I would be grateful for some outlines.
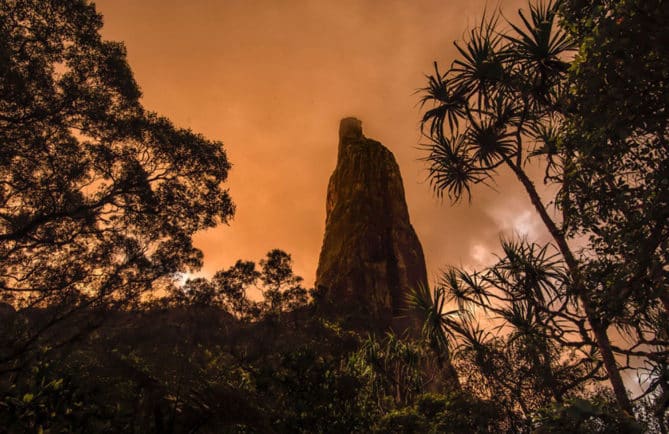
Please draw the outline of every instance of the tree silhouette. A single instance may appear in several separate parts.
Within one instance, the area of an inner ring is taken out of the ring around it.
[[[614,353],[631,354],[611,344],[607,331],[614,321],[603,306],[607,303],[626,303],[616,294],[602,289],[601,278],[594,271],[599,259],[604,259],[596,247],[592,252],[576,251],[570,244],[570,237],[576,234],[597,234],[597,225],[583,224],[571,204],[579,202],[572,195],[579,195],[586,201],[602,197],[602,190],[586,182],[578,189],[572,179],[588,178],[590,173],[575,166],[575,151],[563,145],[568,123],[582,115],[570,94],[567,59],[574,56],[574,41],[590,43],[587,32],[569,34],[557,24],[560,1],[530,3],[529,13],[520,11],[520,25],[507,22],[509,30],[501,30],[498,14],[483,18],[480,25],[471,31],[464,45],[455,44],[461,55],[446,73],[440,73],[435,64],[435,73],[428,77],[428,85],[423,91],[422,104],[432,104],[422,118],[424,130],[432,142],[427,146],[430,178],[437,194],[446,193],[455,202],[465,196],[471,197],[471,185],[490,182],[501,168],[510,170],[523,187],[554,243],[550,248],[559,254],[557,267],[564,267],[564,274],[547,288],[515,279],[520,288],[530,285],[537,293],[523,295],[524,300],[534,300],[532,305],[524,305],[512,297],[502,301],[512,302],[512,310],[497,313],[511,321],[534,315],[550,315],[533,324],[544,328],[551,315],[565,316],[582,344],[591,346],[602,362],[620,407],[632,415],[632,407],[624,386]],[[553,214],[539,194],[527,168],[533,161],[545,166],[544,182],[558,187],[557,201],[562,217]],[[486,283],[497,289],[511,290],[500,271],[503,261],[485,275]],[[662,169],[649,163],[637,168],[639,172],[658,180],[663,178]],[[504,249],[508,265],[513,265],[526,246],[518,245],[512,249]],[[468,297],[483,304],[490,304],[489,291],[476,292],[478,286],[470,285],[473,292]],[[624,186],[609,183],[607,193],[613,196],[616,203],[623,202]],[[575,75],[576,84],[587,87],[589,76],[598,74],[594,63],[586,75]],[[613,164],[603,170],[613,176],[624,176],[622,167]],[[665,348],[654,355],[666,357],[666,338],[651,341]],[[613,204],[612,213],[625,212]],[[597,166],[597,156],[593,153],[592,166]],[[624,236],[626,228],[619,226],[619,235]],[[661,152],[661,147],[650,145],[654,152]],[[614,150],[610,159],[620,162]],[[584,110],[586,118],[597,112]],[[656,216],[652,213],[645,216],[655,222]],[[583,23],[593,16],[585,14]],[[592,97],[583,97],[584,101],[592,101]],[[525,274],[525,280],[533,276]]]
[[[175,127],[169,120],[147,111],[140,105],[140,92],[127,62],[124,44],[101,39],[102,18],[91,3],[74,0],[0,1],[0,243],[0,299],[20,311],[10,315],[21,330],[3,336],[0,366],[2,370],[18,369],[17,360],[39,346],[45,351],[66,343],[97,324],[99,317],[80,316],[103,306],[123,307],[137,301],[156,281],[200,266],[203,254],[192,245],[191,236],[197,231],[229,220],[233,213],[233,205],[222,185],[230,167],[220,142],[211,141],[191,131]]]
[[[223,308],[237,319],[243,322],[256,321],[263,318],[274,318],[280,321],[282,312],[294,311],[308,304],[308,292],[302,285],[303,278],[294,274],[291,255],[279,249],[273,249],[267,253],[265,257],[259,261],[260,271],[256,267],[256,262],[239,260],[235,264],[227,269],[216,272],[212,279],[201,278],[189,279],[182,285],[177,285],[171,288],[170,300],[173,304],[187,306],[217,306]],[[247,294],[251,289],[261,293],[263,300],[255,301]]]
[[[565,152],[569,152],[571,167],[565,178],[566,187],[559,199],[567,211],[569,231],[589,236],[587,272],[591,281],[597,282],[596,302],[603,315],[611,319],[635,345],[619,349],[627,357],[643,357],[651,381],[646,390],[658,396],[657,416],[665,419],[669,404],[669,383],[667,379],[669,328],[669,277],[666,266],[669,256],[669,134],[668,124],[669,94],[667,85],[669,74],[669,47],[661,37],[664,24],[669,18],[669,4],[652,1],[607,2],[595,1],[586,4],[576,1],[565,1],[563,9],[570,33],[584,41],[572,68],[573,83],[572,100],[573,107],[564,141]]]

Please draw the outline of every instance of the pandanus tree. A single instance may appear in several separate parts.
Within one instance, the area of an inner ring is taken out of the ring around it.
[[[598,378],[597,367],[603,366],[620,407],[631,415],[632,406],[626,391],[608,332],[611,322],[602,306],[601,286],[591,280],[592,255],[573,249],[570,237],[576,232],[568,228],[573,210],[557,200],[561,214],[550,209],[546,203],[568,196],[574,155],[561,142],[571,115],[568,74],[571,60],[576,53],[574,40],[558,25],[560,1],[540,1],[529,5],[529,14],[520,10],[518,24],[502,19],[496,14],[483,18],[479,26],[470,31],[464,44],[455,43],[460,56],[447,71],[441,72],[435,63],[434,73],[428,76],[428,86],[423,89],[422,104],[427,108],[422,119],[423,131],[430,141],[426,148],[430,179],[435,192],[457,202],[466,197],[471,201],[472,185],[490,183],[501,169],[510,171],[524,190],[553,241],[550,246],[541,247],[526,243],[506,244],[503,256],[499,263],[485,272],[470,274],[462,272],[457,279],[446,279],[446,287],[454,297],[492,312],[514,330],[511,339],[526,348],[529,343],[533,350],[524,354],[535,359],[535,368],[545,370],[546,387],[557,400],[569,389],[558,381],[560,376],[550,359],[560,353],[560,348],[581,348],[583,361],[576,362],[583,378]],[[559,192],[548,201],[541,197],[529,169],[540,164],[545,168],[543,180]],[[457,330],[451,320],[443,324]],[[503,23],[509,28],[500,31]]]
[[[527,428],[531,416],[539,409],[553,402],[562,402],[583,392],[585,384],[601,378],[602,361],[593,360],[593,344],[584,340],[588,333],[582,326],[584,319],[577,306],[568,302],[562,294],[569,281],[557,253],[549,254],[547,245],[542,247],[523,241],[503,241],[503,255],[496,264],[481,272],[473,272],[452,268],[444,272],[434,291],[434,296],[427,290],[414,291],[409,301],[423,313],[427,305],[433,312],[434,320],[425,322],[427,329],[438,329],[453,356],[455,365],[464,378],[464,387],[487,399],[495,399],[506,411],[507,424]],[[456,304],[458,310],[445,312],[440,307]],[[477,320],[481,315],[485,315],[485,321]]]
[[[448,320],[450,315],[458,313],[455,311],[445,312],[447,299],[447,295],[441,286],[432,293],[427,285],[419,285],[410,292],[407,297],[407,303],[410,308],[418,312],[423,320],[421,334],[427,346],[431,351],[436,360],[436,364],[440,374],[447,377],[450,383],[445,386],[450,389],[459,389],[459,382],[457,374],[451,363],[451,349],[449,343],[449,337],[447,331],[444,327],[444,322]]]
[[[431,381],[424,367],[426,359],[423,348],[415,342],[388,332],[384,337],[380,338],[369,336],[362,342],[359,350],[352,356],[351,363],[367,377],[371,393],[380,409],[387,410],[386,398],[391,397],[394,406],[405,406],[411,403],[419,394],[424,392]]]

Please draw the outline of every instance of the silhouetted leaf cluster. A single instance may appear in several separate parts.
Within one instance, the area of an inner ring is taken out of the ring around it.
[[[90,2],[70,0],[8,0],[0,2],[0,229],[0,300],[16,309],[45,309],[38,322],[35,317],[21,334],[1,336],[0,371],[19,369],[22,359],[40,347],[47,349],[77,338],[89,326],[93,328],[98,319],[74,318],[76,313],[114,305],[122,309],[140,300],[143,293],[162,280],[201,265],[202,253],[191,245],[194,232],[228,220],[233,215],[233,205],[223,185],[230,166],[220,142],[210,141],[192,131],[175,127],[169,120],[143,109],[139,100],[141,93],[127,64],[124,44],[102,40],[100,33],[102,19]],[[67,322],[58,334],[51,330]]]
[[[417,289],[411,302],[426,316],[424,333],[434,347],[449,347],[458,362],[478,371],[472,384],[465,384],[484,396],[501,395],[508,411],[528,415],[552,403],[565,410],[565,401],[581,394],[597,381],[609,380],[618,404],[629,416],[635,411],[622,379],[622,370],[639,376],[644,393],[656,401],[655,416],[665,433],[669,391],[666,373],[669,359],[667,260],[668,235],[667,131],[667,46],[659,35],[669,9],[663,1],[530,1],[528,12],[520,10],[517,22],[503,18],[500,12],[488,13],[456,48],[460,55],[443,74],[437,66],[422,91],[422,104],[427,106],[421,125],[430,143],[425,146],[431,184],[438,196],[447,194],[454,203],[471,194],[473,185],[493,181],[500,170],[510,170],[523,188],[554,244],[542,246],[526,241],[502,241],[502,255],[496,264],[476,273],[449,268],[435,290]],[[543,182],[553,187],[547,201],[542,198],[532,177],[532,163],[544,169]],[[491,326],[483,327],[477,319],[484,312]],[[447,311],[446,299],[458,305],[457,311]],[[611,338],[613,326],[620,338]]]

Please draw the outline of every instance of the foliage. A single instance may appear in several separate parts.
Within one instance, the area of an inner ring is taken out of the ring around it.
[[[583,2],[569,0],[563,6],[566,25],[570,32],[583,42],[571,69],[572,83],[571,112],[563,145],[571,158],[565,189],[560,199],[568,213],[567,227],[570,231],[589,237],[586,272],[589,280],[596,282],[598,292],[594,294],[598,309],[627,335],[631,336],[632,345],[620,350],[629,358],[643,358],[645,363],[638,363],[652,380],[647,383],[647,391],[657,396],[658,414],[668,414],[669,384],[665,375],[669,361],[668,340],[669,284],[666,266],[669,255],[669,141],[668,119],[669,97],[667,86],[669,76],[668,47],[659,37],[669,16],[669,5],[661,1],[601,1]]]
[[[0,410],[0,420],[9,422],[15,432],[31,431],[40,425],[45,432],[55,432],[63,427],[74,426],[82,432],[129,432],[336,433],[397,432],[383,427],[398,427],[397,414],[407,414],[420,422],[413,432],[495,432],[500,424],[499,409],[490,402],[480,400],[462,391],[444,395],[426,394],[431,371],[426,363],[429,353],[420,343],[390,334],[380,341],[362,336],[315,316],[293,315],[295,311],[285,311],[281,317],[270,316],[248,321],[229,314],[221,306],[182,302],[176,306],[155,301],[136,310],[112,312],[106,323],[72,351],[56,351],[45,373],[23,372]],[[18,401],[28,394],[34,397],[34,407]],[[51,391],[53,383],[59,387],[67,393]]]
[[[592,381],[608,377],[620,407],[630,415],[633,411],[615,355],[626,357],[623,369],[637,369],[640,359],[649,365],[649,379],[660,379],[667,366],[666,309],[656,303],[667,296],[666,272],[660,271],[666,262],[666,109],[666,56],[660,57],[667,45],[649,37],[644,23],[660,26],[667,9],[663,2],[605,1],[587,2],[575,1],[530,2],[529,12],[519,11],[519,22],[506,21],[507,29],[503,29],[497,12],[483,19],[462,44],[455,43],[460,55],[444,74],[436,67],[423,90],[422,104],[430,104],[422,119],[423,129],[431,143],[426,146],[430,178],[437,195],[446,194],[455,202],[471,194],[473,184],[490,184],[500,169],[509,170],[521,184],[555,244],[544,246],[503,241],[503,256],[497,264],[481,272],[447,271],[434,297],[447,293],[460,304],[461,321],[444,316],[439,320],[468,351],[459,351],[498,390],[506,390],[525,413],[553,401],[562,402],[566,393]],[[493,335],[471,322],[471,312],[481,309],[492,315],[504,337]],[[545,168],[543,180],[558,193],[545,202],[531,177],[533,164]],[[630,346],[612,344],[608,334],[611,324],[632,341]],[[641,105],[639,95],[647,95],[651,105],[631,114],[627,109]],[[590,238],[584,249],[575,249],[574,237]],[[660,380],[651,380],[647,391],[665,389]],[[649,79],[636,80],[645,64],[650,68]],[[629,55],[640,56],[641,64],[630,66]],[[556,204],[561,215],[550,211],[547,202]],[[566,16],[559,26],[559,10]]]
[[[278,249],[272,249],[260,263],[261,271],[257,271],[255,262],[238,260],[235,264],[226,270],[220,270],[210,279],[202,278],[188,279],[181,285],[173,286],[170,290],[170,296],[166,301],[173,305],[221,306],[237,318],[246,321],[270,317],[280,317],[283,311],[295,311],[308,303],[308,291],[302,287],[302,277],[294,275],[292,268],[292,260],[290,254]],[[262,294],[262,301],[255,301],[247,294],[251,289]]]
[[[290,255],[278,249],[275,249],[267,253],[266,259],[260,260],[260,265],[262,269],[260,279],[263,284],[262,293],[269,304],[266,307],[267,311],[275,315],[280,315],[282,310],[286,308],[293,310],[305,304],[307,300],[307,291],[301,287],[302,278],[298,276],[294,276],[292,272],[292,260]]]
[[[112,315],[107,324],[74,351],[57,353],[58,359],[50,361],[49,373],[26,372],[20,377],[0,408],[0,419],[15,432],[29,432],[41,426],[44,432],[76,431],[85,432],[260,432],[365,432],[376,413],[364,396],[364,378],[347,368],[347,357],[351,350],[349,334],[315,321],[300,321],[300,328],[291,327],[288,319],[277,328],[236,320],[220,309],[197,305],[192,307],[172,308],[155,307]]]
[[[42,432],[46,429],[55,432],[86,432],[84,427],[95,427],[96,431],[102,431],[106,424],[100,417],[99,408],[87,402],[89,398],[76,386],[76,379],[58,377],[49,363],[42,363],[34,366],[30,373],[12,385],[9,393],[5,394],[0,405],[0,423],[7,432],[18,432],[23,431]]]
[[[504,411],[509,425],[520,426],[527,425],[527,416],[553,402],[562,402],[566,397],[579,395],[587,384],[598,378],[601,362],[594,361],[592,350],[579,335],[582,318],[560,295],[568,281],[561,263],[544,248],[525,242],[503,241],[504,254],[496,264],[482,272],[469,272],[452,268],[444,273],[432,296],[428,290],[415,291],[412,298],[414,305],[428,306],[436,319],[432,328],[438,329],[449,344],[454,364],[458,371],[469,373],[463,380],[463,387],[479,396],[495,400]],[[455,303],[459,310],[443,312],[443,306]],[[492,325],[484,328],[482,321]]]
[[[263,383],[272,398],[279,404],[273,424],[278,432],[302,432],[306,433],[317,432],[321,433],[366,432],[371,423],[374,411],[365,395],[364,380],[353,371],[342,367],[344,360],[326,353],[315,351],[313,347],[304,347],[280,356],[278,365],[264,365],[258,381]]]
[[[418,396],[413,405],[392,411],[380,418],[374,428],[374,432],[380,433],[415,434],[441,433],[445,434],[468,433],[481,433],[498,432],[500,428],[497,424],[497,410],[491,402],[481,401],[468,394],[460,392],[454,392],[448,395],[442,395],[429,393]]]
[[[391,333],[387,333],[383,339],[378,339],[374,336],[369,336],[362,343],[358,351],[351,360],[354,366],[365,376],[370,387],[370,393],[379,408],[386,410],[400,406],[405,406],[414,400],[416,396],[425,391],[430,382],[428,364],[429,360],[420,344],[399,337]]]
[[[2,0],[0,8],[0,206],[0,300],[22,310],[48,307],[25,330],[4,344],[13,350],[3,353],[0,369],[17,369],[16,361],[37,348],[64,345],[79,338],[98,322],[98,318],[72,320],[74,313],[111,305],[126,307],[140,300],[142,294],[160,280],[200,266],[203,254],[192,245],[191,236],[197,231],[228,220],[234,214],[231,199],[222,187],[230,167],[220,142],[210,141],[191,131],[175,127],[169,120],[143,109],[139,101],[141,94],[128,65],[124,45],[101,39],[102,19],[92,3],[76,0]]]
[[[596,396],[588,400],[578,398],[570,399],[564,403],[556,404],[544,409],[538,413],[535,422],[536,427],[534,431],[538,434],[555,434],[562,433],[566,434],[575,432],[591,434],[598,433],[627,433],[631,434],[644,432],[643,427],[631,417],[619,411],[614,403]]]
[[[668,44],[661,37],[669,17],[669,6],[662,0],[537,1],[514,22],[487,15],[457,48],[460,55],[444,74],[436,66],[424,91],[423,129],[430,141],[427,158],[433,189],[455,201],[471,197],[474,184],[491,184],[500,170],[509,170],[521,184],[555,243],[543,246],[524,240],[502,240],[503,254],[495,264],[481,271],[447,269],[435,289],[417,288],[409,301],[426,318],[420,339],[392,334],[363,337],[319,316],[286,252],[272,249],[258,264],[241,260],[210,278],[194,278],[176,286],[174,277],[199,268],[202,258],[190,239],[196,231],[230,220],[234,207],[223,185],[230,167],[222,146],[144,109],[122,44],[101,39],[102,18],[86,0],[0,0],[0,415],[1,429],[12,432],[156,432],[303,433],[615,432],[666,431],[669,403],[667,313],[668,166],[667,161]],[[632,409],[619,372],[619,364],[645,374],[645,394]],[[545,168],[543,180],[558,191],[552,199],[561,215],[551,211],[534,184],[532,164]],[[609,379],[615,396],[590,394],[591,387]],[[607,334],[612,325],[631,343],[611,342]],[[165,298],[146,298],[149,290],[168,290]],[[475,318],[482,314],[493,324],[486,330]],[[456,385],[452,362],[464,375]],[[573,249],[577,236],[583,248]]]
[[[464,196],[470,197],[472,184],[489,182],[501,166],[506,165],[522,179],[524,165],[535,156],[550,156],[550,136],[553,132],[553,123],[558,121],[564,90],[564,80],[568,65],[563,59],[573,48],[566,33],[557,26],[557,7],[555,3],[530,4],[530,16],[526,17],[521,10],[522,27],[511,24],[513,31],[501,33],[497,29],[499,17],[484,18],[479,26],[470,31],[464,47],[456,43],[456,47],[462,57],[455,60],[447,72],[441,73],[435,63],[435,74],[428,76],[428,86],[423,89],[422,105],[432,104],[433,108],[426,110],[422,122],[432,143],[426,147],[430,154],[426,159],[430,166],[430,179],[436,193],[440,195],[446,192],[451,199],[457,202]],[[529,148],[524,140],[530,141]]]

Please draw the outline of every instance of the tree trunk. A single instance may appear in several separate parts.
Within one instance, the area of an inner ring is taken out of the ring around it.
[[[599,350],[613,388],[616,399],[621,408],[627,412],[631,417],[633,414],[633,408],[626,391],[619,369],[618,369],[608,336],[606,330],[606,326],[604,325],[589,312],[591,308],[584,298],[583,304],[589,321],[592,327]]]
[[[570,249],[562,232],[556,225],[548,214],[532,182],[523,170],[506,157],[506,163],[513,171],[526,190],[533,205],[539,214],[544,224],[556,243],[566,263],[573,282],[575,291],[584,308],[588,322],[592,328],[595,340],[619,406],[631,416],[634,412],[625,388],[620,371],[616,363],[612,348],[607,334],[606,327],[599,319],[591,306],[584,287],[580,278],[578,263]]]

